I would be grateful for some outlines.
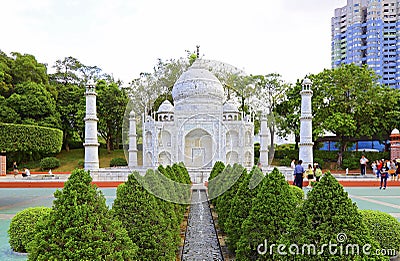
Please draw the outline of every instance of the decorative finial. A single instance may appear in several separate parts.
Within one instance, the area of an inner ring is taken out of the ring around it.
[[[200,58],[200,52],[199,51],[200,45],[196,45],[196,54],[197,58]]]

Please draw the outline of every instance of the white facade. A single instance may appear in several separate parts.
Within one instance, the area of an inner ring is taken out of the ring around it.
[[[313,151],[312,130],[312,107],[311,100],[313,93],[311,89],[312,82],[307,78],[302,82],[302,91],[300,92],[301,96],[301,108],[300,127],[300,131],[299,154],[299,160],[303,160],[303,167],[306,169],[310,163],[313,167]]]
[[[172,91],[174,106],[168,101],[164,101],[154,118],[146,116],[143,123],[143,167],[155,167],[161,164],[166,165],[177,162],[184,162],[185,166],[190,170],[211,168],[217,160],[228,164],[239,163],[247,167],[254,166],[254,147],[253,140],[254,126],[249,117],[241,117],[236,105],[230,101],[223,104],[224,98],[224,91],[221,83],[212,73],[203,67],[201,60],[197,60],[187,71],[182,74],[175,84]]]

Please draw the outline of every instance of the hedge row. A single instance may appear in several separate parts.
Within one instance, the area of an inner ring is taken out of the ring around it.
[[[63,136],[62,130],[45,127],[28,125],[0,123],[0,151],[13,152],[38,153],[44,155],[54,154],[60,152],[62,146]]]
[[[248,175],[245,171],[235,185],[217,198],[216,210],[218,215],[218,225],[227,235],[228,246],[235,254],[236,260],[350,260],[388,260],[387,256],[371,256],[361,251],[357,253],[351,253],[347,256],[335,255],[327,249],[321,253],[301,253],[303,246],[316,245],[316,251],[320,251],[324,245],[335,244],[339,247],[343,245],[357,245],[361,247],[368,244],[370,253],[374,253],[381,248],[394,247],[398,250],[400,228],[398,220],[388,217],[382,218],[381,214],[373,216],[360,212],[339,183],[329,172],[309,191],[305,200],[301,189],[289,185],[284,176],[276,168],[270,173],[260,177],[258,168],[254,168]],[[217,176],[224,176],[228,177],[239,170],[240,166],[228,167]],[[285,249],[270,248],[274,246],[285,246]],[[290,248],[294,245],[299,246],[299,249]],[[340,241],[343,236],[346,242]],[[381,226],[375,226],[378,221]],[[282,256],[281,251],[287,253]]]

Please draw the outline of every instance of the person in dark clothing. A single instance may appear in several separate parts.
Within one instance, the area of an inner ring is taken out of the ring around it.
[[[380,189],[382,189],[382,185],[384,185],[383,189],[386,189],[387,183],[387,179],[389,174],[388,172],[389,168],[385,163],[385,166],[383,166],[381,174]]]
[[[304,169],[301,164],[302,164],[302,160],[299,160],[297,165],[296,165],[294,170],[295,180],[294,185],[299,187],[300,188],[304,187],[303,186],[303,181]]]

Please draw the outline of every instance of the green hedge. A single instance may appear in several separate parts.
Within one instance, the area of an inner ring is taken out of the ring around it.
[[[63,133],[61,130],[52,128],[29,125],[13,124],[4,123],[0,123],[0,151],[13,152],[37,153],[44,155],[54,154],[60,152],[61,150],[63,139]]]
[[[8,232],[9,236],[9,242],[12,249],[17,252],[27,252],[26,246],[33,240],[35,236],[36,224],[40,219],[49,216],[51,208],[45,207],[31,207],[23,210],[19,212],[12,218]]]
[[[399,254],[400,248],[400,222],[390,214],[375,210],[359,210],[362,216],[364,222],[370,230],[370,234],[379,242],[382,249],[395,249]]]
[[[56,168],[60,166],[60,160],[54,157],[45,157],[47,158],[43,158],[40,162],[40,166],[42,170],[47,170]]]
[[[126,160],[127,159],[121,158],[114,158],[110,160],[110,167],[119,166],[127,166],[128,164]]]

